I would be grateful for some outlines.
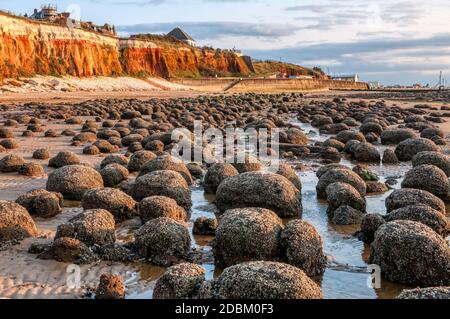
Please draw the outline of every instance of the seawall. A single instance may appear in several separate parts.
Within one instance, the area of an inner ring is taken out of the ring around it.
[[[227,79],[173,79],[172,81],[176,83],[206,91],[222,91],[226,90],[229,92],[265,92],[288,91],[300,91],[323,90],[368,90],[369,88],[367,83],[361,82],[339,81],[331,80],[309,79],[260,79],[242,78],[239,82],[232,78]]]

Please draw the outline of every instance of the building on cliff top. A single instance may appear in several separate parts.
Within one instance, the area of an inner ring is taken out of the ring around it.
[[[60,13],[57,12],[57,7],[54,5],[42,5],[40,10],[36,9],[35,8],[33,14],[29,17],[30,19],[47,21],[51,22],[55,22],[58,19],[65,18],[65,19],[69,18],[70,14],[66,12]]]
[[[76,20],[71,18],[71,14],[68,12],[64,12],[58,13],[57,6],[53,5],[42,5],[40,10],[34,9],[33,14],[29,16],[25,15],[24,17],[34,20],[48,22],[62,26],[67,26],[69,21],[72,22],[70,25],[75,26],[84,30],[87,30],[106,35],[113,36],[117,36],[116,30],[114,25],[105,24],[102,26],[97,25],[91,22],[85,22]]]
[[[333,80],[340,81],[359,82],[360,82],[360,78],[358,74],[351,74],[347,75],[343,74],[341,75],[335,75],[331,77]]]
[[[188,34],[179,27],[177,27],[167,34],[169,36],[171,36],[192,46],[197,46],[196,41]]]

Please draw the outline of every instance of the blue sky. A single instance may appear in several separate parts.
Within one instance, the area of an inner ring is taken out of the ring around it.
[[[225,48],[235,47],[256,58],[281,60],[308,66],[320,66],[331,73],[359,73],[365,81],[378,80],[386,84],[437,83],[440,70],[450,82],[450,0],[444,0],[305,0],[149,0],[130,0],[58,1],[52,0],[40,1],[30,0],[22,1],[0,0],[0,9],[20,13],[31,12],[43,2],[56,3],[61,11],[79,6],[82,20],[100,23],[114,23],[122,35],[147,32],[165,33],[175,26],[181,26],[203,45]]]

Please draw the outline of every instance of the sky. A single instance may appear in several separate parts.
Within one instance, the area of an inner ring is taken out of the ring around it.
[[[180,26],[193,36],[200,45],[207,45],[219,48],[236,48],[257,59],[268,59],[299,64],[309,67],[318,66],[330,74],[348,74],[359,73],[363,81],[379,81],[385,85],[422,83],[437,84],[440,70],[450,80],[450,0],[280,0],[89,0],[58,1],[54,0],[30,0],[22,1],[0,0],[0,8],[17,14],[30,13],[44,2],[58,5],[59,11],[69,11],[83,20],[102,24],[107,22],[115,25],[121,36],[137,33],[166,33],[176,26]]]

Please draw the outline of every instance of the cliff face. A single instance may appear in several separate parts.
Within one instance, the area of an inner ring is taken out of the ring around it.
[[[216,50],[206,50],[197,48],[185,47],[173,47],[140,40],[120,40],[121,60],[124,72],[131,75],[147,74],[148,75],[166,77],[185,77],[216,76],[244,76],[250,74],[250,70],[244,60],[232,52]]]
[[[117,46],[117,39],[77,29],[70,30],[66,28],[47,24],[39,24],[0,13],[0,78],[20,76],[26,76],[37,74],[72,75],[81,77],[97,75],[109,76],[122,73]]]

